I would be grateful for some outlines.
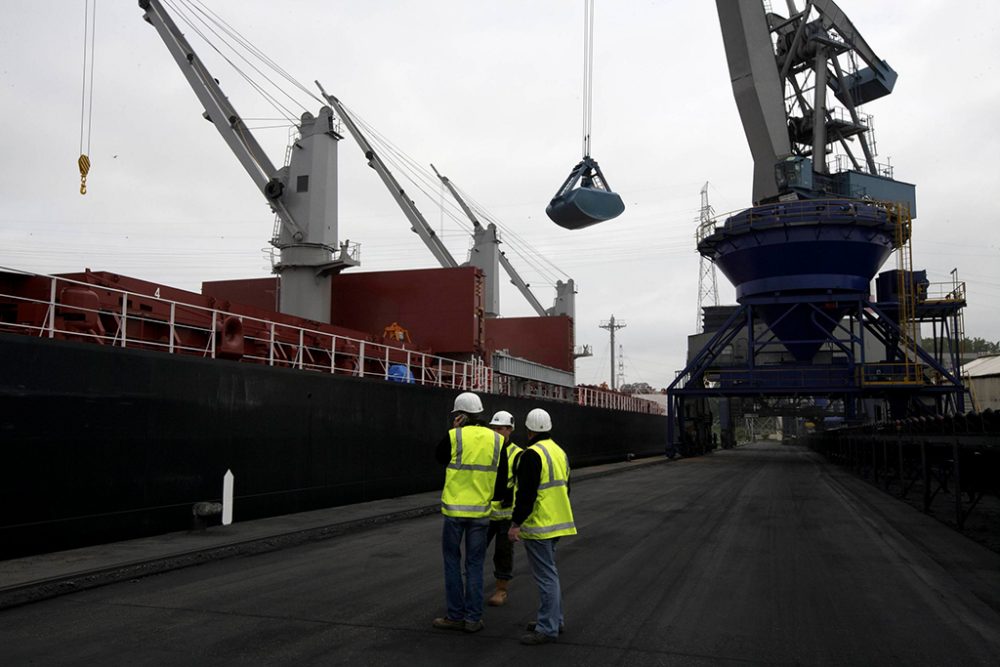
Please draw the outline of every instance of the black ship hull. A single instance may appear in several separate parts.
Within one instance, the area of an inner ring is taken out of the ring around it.
[[[219,500],[226,469],[235,475],[234,521],[240,521],[439,489],[444,471],[433,461],[433,446],[447,428],[454,390],[88,344],[0,333],[0,440],[3,444],[0,472],[0,559],[186,529],[191,526],[193,503]],[[666,417],[545,401],[555,426],[553,433],[577,467],[623,460],[627,457],[662,454],[666,446]],[[484,394],[486,411],[507,409],[520,419],[541,401]]]

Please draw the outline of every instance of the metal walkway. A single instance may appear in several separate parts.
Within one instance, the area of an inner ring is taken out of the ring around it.
[[[429,622],[443,611],[443,578],[439,544],[440,518],[432,513],[434,493],[235,526],[227,533],[218,529],[0,563],[0,602],[71,590],[75,592],[0,610],[0,660],[5,664],[220,664],[485,665],[536,664],[562,665],[877,664],[883,665],[1000,664],[1000,557],[798,446],[760,444],[663,464],[633,463],[579,471],[571,494],[581,535],[563,540],[558,551],[568,628],[558,644],[527,648],[516,642],[526,621],[532,620],[537,599],[522,547],[515,551],[515,577],[508,606],[485,611],[486,630],[474,635],[435,630]],[[89,583],[115,582],[81,591]]]

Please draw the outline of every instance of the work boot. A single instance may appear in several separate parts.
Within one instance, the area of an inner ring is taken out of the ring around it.
[[[485,623],[481,619],[477,621],[465,621],[464,627],[464,631],[468,633],[473,633],[478,632],[485,628]]]
[[[537,624],[534,620],[526,625],[526,630],[530,632],[535,632],[536,630]],[[559,634],[563,634],[565,630],[564,624],[560,622],[558,630]]]
[[[522,635],[520,639],[520,643],[526,645],[539,645],[549,643],[553,643],[558,641],[557,637],[553,637],[545,635],[536,631],[534,631],[529,633]]]
[[[498,580],[496,582],[496,587],[494,592],[487,601],[487,604],[494,607],[503,606],[507,600],[508,594],[507,590],[509,581],[507,580]]]
[[[444,617],[438,617],[433,620],[433,627],[440,629],[464,631],[466,624],[464,620],[455,620]]]

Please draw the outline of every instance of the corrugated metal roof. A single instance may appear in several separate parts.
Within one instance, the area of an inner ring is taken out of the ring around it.
[[[1000,355],[980,357],[966,363],[963,367],[962,374],[972,377],[980,377],[996,375],[1000,375]]]

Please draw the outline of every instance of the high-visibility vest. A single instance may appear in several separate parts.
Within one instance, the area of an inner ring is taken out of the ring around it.
[[[512,442],[509,442],[505,449],[508,467],[507,489],[513,489],[515,484],[514,467],[514,461],[517,455],[523,451],[519,446]],[[512,519],[513,506],[503,507],[501,505],[502,501],[494,500],[491,505],[491,512],[490,517],[491,521],[501,521]]]
[[[474,425],[453,429],[449,433],[451,444],[451,457],[446,469],[445,484],[442,493],[442,513],[448,516],[462,518],[488,518],[495,487],[497,472],[501,453],[502,439],[500,435],[483,426]]]
[[[577,533],[568,494],[568,484],[570,473],[568,458],[563,450],[550,438],[533,443],[528,449],[537,452],[541,460],[541,471],[537,497],[530,515],[520,527],[521,537],[527,539],[548,539]]]

